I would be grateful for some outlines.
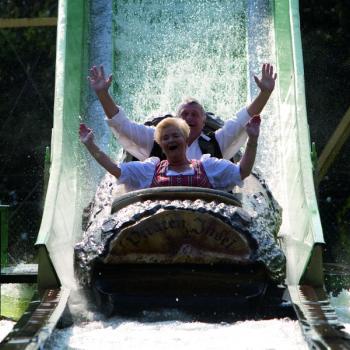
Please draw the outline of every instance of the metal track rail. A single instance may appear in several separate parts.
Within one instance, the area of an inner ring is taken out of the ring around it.
[[[44,344],[50,336],[62,314],[66,306],[69,294],[69,289],[47,289],[44,293],[41,299],[36,294],[33,298],[29,306],[24,314],[14,327],[14,328],[0,344],[0,348],[6,350],[20,350],[24,349],[29,350],[42,349]]]
[[[334,309],[330,304],[327,294],[322,287],[314,287],[307,285],[299,285],[297,286],[288,286],[288,290],[296,313],[306,341],[311,349],[350,349],[350,335],[343,331],[343,326],[339,321]]]

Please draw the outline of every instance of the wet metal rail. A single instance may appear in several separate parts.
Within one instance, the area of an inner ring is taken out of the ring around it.
[[[69,294],[69,290],[65,289],[49,289],[44,292],[42,299],[37,295],[34,296],[26,311],[19,321],[16,324],[13,329],[1,343],[0,348],[6,350],[29,350],[42,349],[44,344],[48,339],[55,328],[57,323],[62,315],[67,303]]]
[[[311,349],[350,349],[350,335],[343,331],[344,327],[339,321],[334,309],[330,304],[328,297],[323,287],[314,287],[307,285],[299,285],[297,286],[288,286],[288,290],[303,333],[306,341]]]

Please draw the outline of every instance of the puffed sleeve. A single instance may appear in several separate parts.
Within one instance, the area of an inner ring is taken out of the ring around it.
[[[148,158],[153,147],[154,141],[154,127],[152,127],[137,123],[127,118],[126,114],[122,107],[118,106],[119,112],[114,116],[110,119],[106,119],[107,123],[110,127],[112,131],[117,138],[122,147],[138,159],[143,161]]]
[[[224,159],[220,159],[212,157],[208,154],[204,154],[201,159],[204,169],[205,170],[209,180],[213,187],[215,189],[227,191],[231,190],[236,184],[240,187],[244,186],[241,178],[239,165],[235,164],[228,160]]]
[[[235,118],[231,119],[225,121],[224,126],[216,131],[215,134],[216,140],[217,140],[224,158],[226,159],[230,159],[236,154],[247,139],[247,134],[245,130],[245,126],[250,118],[247,108],[243,108],[236,114]]]
[[[155,157],[151,157],[142,162],[138,161],[127,162],[119,164],[121,171],[121,175],[117,181],[121,184],[124,184],[129,191],[134,190],[146,188],[150,187],[154,174],[156,165],[160,162],[159,158]]]

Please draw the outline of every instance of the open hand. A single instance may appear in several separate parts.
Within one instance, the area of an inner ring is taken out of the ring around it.
[[[246,126],[246,131],[249,137],[256,138],[260,137],[259,136],[260,130],[260,126],[261,120],[260,115],[256,115],[249,120]]]
[[[256,75],[254,75],[254,79],[257,85],[260,89],[262,91],[266,91],[271,93],[274,89],[275,85],[275,81],[277,77],[277,73],[273,74],[273,66],[268,63],[269,64],[263,64],[262,69],[262,75],[260,80]]]
[[[108,79],[105,78],[104,68],[101,64],[99,67],[94,66],[90,69],[88,79],[90,81],[90,85],[94,90],[97,93],[101,91],[108,91],[112,81],[112,75],[109,75]]]
[[[86,145],[86,144],[91,143],[94,141],[94,137],[92,129],[88,128],[85,124],[81,123],[79,129],[79,137],[81,142]]]

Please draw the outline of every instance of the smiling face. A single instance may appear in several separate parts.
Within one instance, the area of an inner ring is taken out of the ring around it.
[[[186,154],[187,140],[180,128],[174,125],[165,126],[161,131],[159,135],[159,144],[167,158],[170,157],[184,155]]]
[[[189,144],[191,144],[195,139],[199,137],[202,131],[205,124],[205,120],[206,118],[205,113],[203,108],[200,104],[195,102],[193,102],[182,105],[178,111],[178,116],[182,118],[189,125],[190,129]]]

